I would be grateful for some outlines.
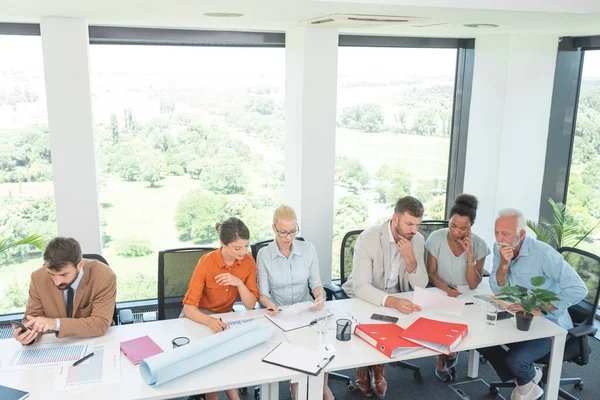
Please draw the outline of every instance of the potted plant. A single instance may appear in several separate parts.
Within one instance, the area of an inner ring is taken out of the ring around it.
[[[520,311],[516,313],[516,317],[517,329],[524,331],[529,331],[533,317],[532,311],[536,308],[545,313],[553,311],[547,307],[551,301],[558,301],[560,300],[555,293],[544,289],[540,288],[546,281],[546,278],[542,276],[531,277],[530,283],[536,288],[531,289],[518,285],[502,287],[501,292],[504,296],[499,298],[499,300],[520,304],[524,311]]]

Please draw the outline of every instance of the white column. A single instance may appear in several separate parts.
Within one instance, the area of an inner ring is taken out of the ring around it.
[[[98,200],[96,165],[92,115],[88,52],[89,40],[87,23],[84,19],[47,17],[41,19],[41,34],[45,75],[53,175],[58,231],[59,235],[74,237],[79,241],[85,253],[101,253],[102,248]]]
[[[295,208],[298,213],[301,235],[314,244],[317,250],[323,283],[329,283],[331,276],[333,226],[335,146],[337,77],[338,30],[330,28],[294,28],[286,31],[286,103],[285,166],[285,202]]]
[[[523,210],[527,219],[538,220],[541,191],[544,169],[554,75],[559,37],[551,35],[514,35],[510,36],[487,36],[477,38],[475,42],[475,61],[467,147],[464,192],[476,195],[480,202],[474,231],[491,244],[494,240],[494,222],[496,214],[502,208],[511,207]]]

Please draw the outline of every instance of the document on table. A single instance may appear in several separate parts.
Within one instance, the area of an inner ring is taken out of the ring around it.
[[[92,346],[88,349],[88,353],[93,352],[94,355],[75,367],[70,363],[62,366],[55,381],[55,390],[64,390],[70,392],[75,392],[89,389],[100,385],[120,381],[120,348],[118,342],[109,342],[101,345]]]
[[[307,309],[297,312],[288,312],[287,309],[274,316],[266,315],[266,316],[270,321],[281,329],[286,332],[308,326],[317,319],[317,311],[312,311]],[[327,311],[328,316],[332,315],[331,311]]]
[[[85,344],[77,344],[57,346],[39,346],[35,345],[28,347],[24,347],[14,341],[19,346],[8,346],[0,353],[0,370],[15,370],[28,369],[34,367],[52,367],[64,364],[72,363],[84,356],[91,345]]]
[[[419,287],[415,287],[413,298],[413,302],[422,308],[423,312],[432,313],[441,313],[462,316],[465,306],[465,300],[462,298],[456,298],[450,297],[444,292],[436,288],[424,289]]]
[[[283,342],[265,356],[262,361],[268,363],[276,365],[315,376],[319,374],[335,356],[312,349],[303,347],[286,342]]]

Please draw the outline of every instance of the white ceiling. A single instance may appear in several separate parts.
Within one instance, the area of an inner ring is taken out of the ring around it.
[[[416,16],[425,18],[424,27],[395,25],[352,28],[340,28],[340,32],[388,35],[458,37],[472,37],[490,34],[517,34],[546,33],[561,36],[571,36],[600,34],[600,0],[370,0],[110,0],[0,0],[0,22],[37,22],[43,16],[54,16],[85,18],[91,25],[101,25],[219,29],[280,31],[296,26],[304,25],[302,21],[334,13]],[[240,18],[211,18],[203,16],[207,12],[236,12],[245,14]],[[485,23],[498,24],[500,28],[476,29],[462,27],[466,23]]]

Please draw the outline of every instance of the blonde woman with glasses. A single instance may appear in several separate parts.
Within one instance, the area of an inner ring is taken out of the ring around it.
[[[267,308],[267,314],[274,315],[279,312],[279,306],[285,306],[312,300],[309,284],[316,304],[312,309],[322,308],[324,304],[324,290],[320,278],[318,258],[315,246],[308,242],[296,240],[299,230],[296,214],[293,208],[283,205],[275,209],[272,226],[276,239],[257,253],[257,271],[260,296],[259,300],[260,304]],[[335,398],[327,385],[328,378],[325,374],[324,399],[329,400]],[[295,399],[296,391],[296,385],[291,385],[292,399]]]

